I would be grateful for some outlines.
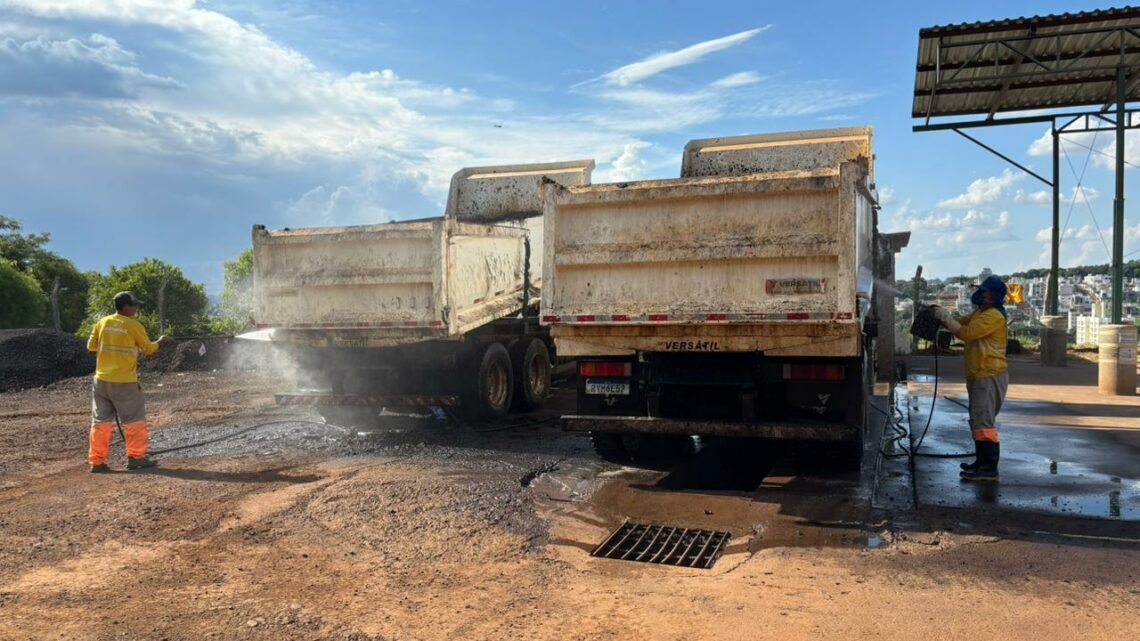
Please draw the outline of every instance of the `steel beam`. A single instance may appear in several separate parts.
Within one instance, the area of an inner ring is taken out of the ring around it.
[[[1070,112],[1047,115],[948,122],[912,126],[912,132],[948,131],[959,129],[980,128],[1004,125],[1041,124],[1054,123],[1062,119],[1070,119],[1068,123],[1058,128],[1062,134],[1069,133],[1079,133],[1099,131],[1116,130],[1116,122],[1106,117],[1104,113],[1096,111],[1087,112]],[[1126,109],[1125,129],[1140,129],[1140,123],[1133,116],[1140,112],[1140,108]],[[1086,118],[1096,118],[1112,126],[1091,126]],[[1074,127],[1073,125],[1085,118],[1084,127]]]
[[[1077,116],[1084,114],[1059,114],[1055,115],[1030,116],[995,119],[941,123],[913,126],[911,131],[918,132],[943,131],[970,128],[976,128],[1008,125],[1052,123],[1056,117]]]

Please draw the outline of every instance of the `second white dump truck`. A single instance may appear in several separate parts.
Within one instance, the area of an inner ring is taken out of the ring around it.
[[[279,403],[314,405],[328,420],[357,425],[373,421],[382,408],[405,410],[417,406],[438,406],[476,420],[498,418],[512,409],[529,410],[541,406],[549,388],[551,347],[548,331],[537,323],[537,304],[542,288],[543,228],[538,184],[542,178],[568,187],[589,184],[593,161],[469,168],[454,175],[444,217],[361,226],[271,230],[254,226],[253,310],[258,335],[285,347],[299,373],[299,390],[276,395]]]
[[[547,181],[544,186],[545,250],[541,322],[550,327],[560,356],[578,359],[577,412],[563,418],[568,429],[590,432],[597,452],[606,458],[643,460],[676,455],[694,447],[692,435],[830,441],[845,461],[856,466],[861,454],[875,330],[871,316],[876,201],[870,128],[850,128],[693,141],[685,149],[681,179],[573,186]]]

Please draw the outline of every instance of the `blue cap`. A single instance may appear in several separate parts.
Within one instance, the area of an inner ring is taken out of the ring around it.
[[[977,288],[988,291],[992,293],[994,305],[1004,316],[1006,314],[1004,306],[1004,302],[1008,291],[1006,284],[999,278],[995,276],[988,276]]]

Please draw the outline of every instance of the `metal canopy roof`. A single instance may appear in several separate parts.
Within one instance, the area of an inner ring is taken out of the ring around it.
[[[920,29],[912,117],[921,118],[985,113],[990,118],[1001,112],[1109,104],[1116,101],[1116,71],[1121,65],[1128,69],[1127,100],[1140,100],[1140,55],[1140,6],[1113,9],[932,27]]]

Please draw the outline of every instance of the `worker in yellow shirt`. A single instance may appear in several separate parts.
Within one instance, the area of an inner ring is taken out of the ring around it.
[[[1007,292],[1006,283],[991,275],[985,279],[971,297],[971,301],[978,309],[972,313],[956,319],[946,309],[936,308],[935,312],[942,324],[955,336],[965,343],[965,373],[969,404],[969,422],[976,450],[976,462],[961,464],[961,476],[964,481],[995,482],[999,480],[998,467],[1000,448],[996,418],[1005,399],[1008,387],[1007,342],[1007,325],[1004,304]]]
[[[121,422],[126,446],[128,471],[157,466],[156,460],[147,457],[148,433],[145,418],[145,404],[137,372],[138,352],[148,355],[155,353],[160,347],[175,342],[169,336],[162,336],[156,341],[151,341],[143,325],[134,317],[142,303],[130,292],[125,291],[115,295],[113,300],[116,312],[99,320],[94,327],[88,342],[88,350],[97,354],[95,375],[93,385],[92,422],[90,431],[88,460],[91,473],[107,472],[106,458],[109,451],[115,417]]]

